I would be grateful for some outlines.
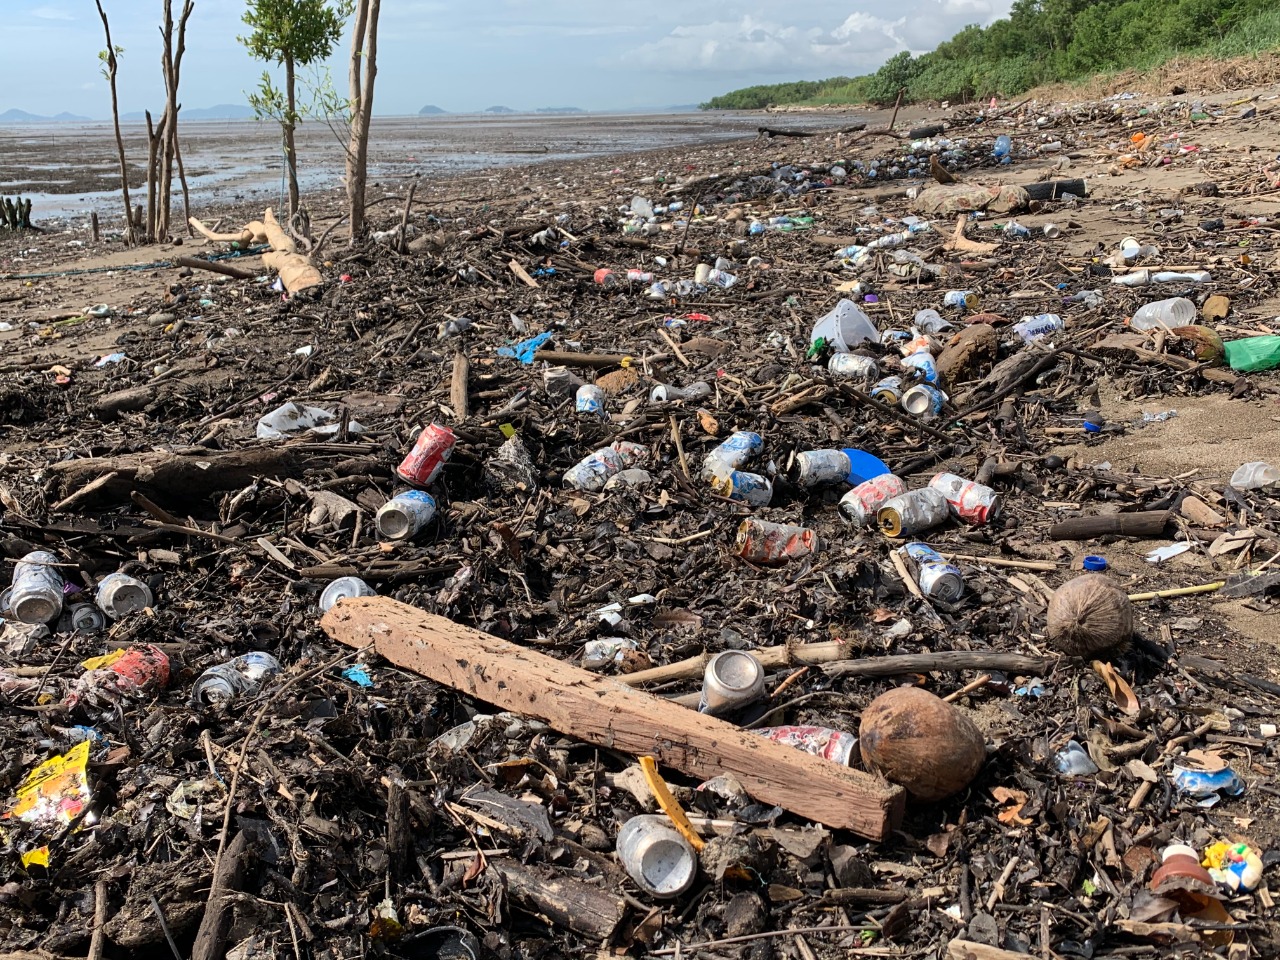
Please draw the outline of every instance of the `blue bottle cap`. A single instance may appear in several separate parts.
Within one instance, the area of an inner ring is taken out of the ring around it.
[[[1083,570],[1096,572],[1106,570],[1108,566],[1108,562],[1104,557],[1096,555],[1088,555],[1083,558],[1082,565]]]

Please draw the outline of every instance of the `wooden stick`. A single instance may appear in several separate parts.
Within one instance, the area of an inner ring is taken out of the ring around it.
[[[627,913],[627,901],[596,886],[546,867],[529,867],[510,861],[490,860],[488,866],[501,876],[512,899],[532,912],[549,919],[554,923],[598,942],[609,941]]]
[[[321,627],[334,640],[359,649],[371,648],[395,664],[499,707],[541,720],[563,734],[634,755],[652,755],[660,762],[697,778],[733,774],[752,797],[831,827],[844,828],[874,840],[887,840],[904,809],[904,791],[870,776],[753,735],[719,719],[688,710],[542,654],[384,597],[343,600],[322,617]]]
[[[236,267],[216,261],[211,261],[199,258],[181,256],[174,261],[176,265],[193,269],[204,270],[236,279],[253,280],[259,275],[258,271],[250,270]]]
[[[1154,510],[1129,513],[1073,518],[1057,523],[1049,529],[1048,536],[1050,540],[1087,540],[1105,535],[1116,534],[1126,536],[1153,537],[1163,533],[1170,519],[1170,510]]]
[[[598,368],[616,366],[620,366],[629,359],[629,355],[581,353],[546,350],[539,349],[535,352],[534,361],[544,361],[552,364],[570,366],[584,366]]]
[[[1132,601],[1145,601],[1173,597],[1185,596],[1215,592],[1226,586],[1227,581],[1223,580],[1196,586],[1131,594],[1127,597]]]
[[[904,585],[912,595],[919,599],[925,599],[924,595],[915,579],[907,569],[904,561],[897,549],[890,551],[889,557]]]
[[[242,884],[247,860],[249,854],[247,836],[240,831],[227,846],[219,860],[212,881],[207,904],[192,949],[192,960],[214,960],[223,956],[226,951],[226,941],[233,919],[234,894],[238,893]]]
[[[847,641],[831,641],[764,648],[751,651],[765,669],[775,669],[787,666],[827,663],[847,658],[851,649]],[[711,656],[705,653],[682,661],[635,672],[617,677],[618,682],[628,686],[638,686],[648,683],[701,677]]]
[[[450,394],[450,403],[459,421],[468,419],[469,413],[469,392],[468,388],[469,368],[469,360],[463,352],[457,351],[454,355],[452,371]]]
[[[1030,561],[1018,560],[954,553],[942,553],[945,558],[955,560],[962,560],[978,564],[983,564],[991,566],[1046,572],[1053,572],[1059,569],[1058,564],[1047,561]]]

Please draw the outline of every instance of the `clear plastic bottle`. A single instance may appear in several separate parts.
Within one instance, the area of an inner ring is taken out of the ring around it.
[[[1166,325],[1171,328],[1183,326],[1193,322],[1197,313],[1195,305],[1192,301],[1182,297],[1162,300],[1146,304],[1135,311],[1129,325],[1131,329],[1140,331],[1159,329]]]
[[[1009,163],[1011,158],[1012,144],[1011,138],[1007,135],[1000,135],[996,140],[993,149],[993,156],[1002,163]]]
[[[1230,486],[1235,489],[1244,491],[1259,489],[1275,484],[1280,483],[1280,469],[1265,462],[1257,461],[1241,465],[1233,474],[1230,480]]]

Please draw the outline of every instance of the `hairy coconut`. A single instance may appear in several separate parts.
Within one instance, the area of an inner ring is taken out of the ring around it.
[[[981,731],[959,709],[925,690],[913,687],[900,687],[877,697],[862,713],[859,734],[860,753],[865,767],[902,786],[916,798],[929,801],[942,799],[965,788],[979,771],[985,756],[985,743]]]
[[[1071,580],[1056,591],[1048,607],[1047,634],[1049,642],[1058,650],[1068,655],[1087,658],[1125,645],[1132,635],[1134,618],[1132,605],[1126,594],[1106,575],[1090,573]]]

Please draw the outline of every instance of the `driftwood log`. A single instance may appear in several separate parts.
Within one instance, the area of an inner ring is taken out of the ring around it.
[[[259,477],[295,477],[300,475],[301,465],[297,455],[289,446],[245,450],[182,452],[152,451],[109,457],[72,460],[51,465],[50,470],[58,479],[63,496],[94,488],[76,501],[80,505],[127,500],[134,490],[163,499],[190,500],[218,491],[243,488]]]
[[[904,809],[904,791],[871,776],[754,735],[717,718],[695,712],[552,658],[385,597],[341,600],[322,618],[321,627],[331,638],[354,648],[371,648],[396,665],[493,705],[544,721],[563,734],[633,755],[651,755],[660,763],[700,778],[732,774],[754,798],[826,825],[846,829],[873,840],[887,840]]]
[[[1171,518],[1171,510],[1155,510],[1068,519],[1054,525],[1049,529],[1049,539],[1054,540],[1086,540],[1105,535],[1115,535],[1145,537],[1154,537],[1162,535]]]
[[[546,917],[555,925],[565,927],[596,942],[610,941],[626,914],[627,901],[611,894],[601,887],[593,886],[546,866],[530,867],[506,860],[490,860],[488,865],[500,875],[512,900],[531,912]]]

